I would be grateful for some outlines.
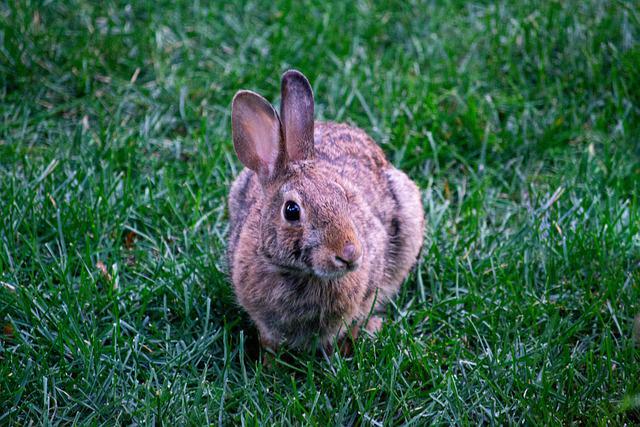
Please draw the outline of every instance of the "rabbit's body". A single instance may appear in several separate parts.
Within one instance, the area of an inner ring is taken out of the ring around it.
[[[236,136],[252,135],[254,120],[263,120],[262,104],[253,106],[251,97],[247,102],[251,109],[252,121],[234,123],[234,143],[240,157],[251,165],[252,155],[272,161],[274,172],[265,173],[266,165],[261,163],[242,171],[233,184],[229,198],[230,218],[229,265],[236,295],[259,329],[262,342],[271,348],[285,342],[290,347],[306,347],[317,337],[321,345],[328,346],[351,326],[357,327],[395,294],[414,263],[422,244],[423,212],[418,189],[408,177],[389,163],[380,148],[364,131],[343,124],[315,122],[307,116],[307,144],[291,148],[286,118],[282,122],[284,142],[279,142],[278,155],[269,156],[269,150],[260,147],[248,154],[242,140],[238,143]],[[298,208],[299,220],[286,220],[285,207],[293,201]],[[371,330],[378,328],[380,322],[372,321],[366,327]],[[286,74],[283,78],[283,109],[287,101],[284,90]],[[245,104],[239,104],[237,117],[244,113]],[[282,112],[282,117],[293,116],[295,112]],[[301,82],[296,74],[292,87]]]

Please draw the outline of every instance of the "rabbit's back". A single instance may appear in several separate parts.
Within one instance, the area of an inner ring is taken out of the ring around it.
[[[316,155],[319,159],[327,161],[336,165],[344,165],[355,166],[356,162],[359,164],[358,169],[374,172],[374,173],[387,168],[389,164],[382,150],[369,136],[366,132],[359,128],[342,123],[328,122],[316,122],[314,131]]]
[[[374,213],[383,223],[387,221],[388,212],[392,209],[389,190],[389,183],[385,176],[385,171],[392,166],[387,160],[383,151],[363,130],[346,124],[330,122],[316,122],[314,135],[317,160],[322,161],[339,175],[360,190],[360,194]]]

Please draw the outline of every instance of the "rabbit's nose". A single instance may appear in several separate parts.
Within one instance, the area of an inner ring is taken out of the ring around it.
[[[347,243],[344,247],[343,249],[341,258],[348,262],[352,262],[356,260],[358,258],[359,254],[357,254],[356,246],[352,243]]]
[[[335,256],[336,265],[340,267],[345,267],[349,269],[354,269],[360,259],[361,255],[361,249],[354,244],[349,241],[342,249],[341,254]]]

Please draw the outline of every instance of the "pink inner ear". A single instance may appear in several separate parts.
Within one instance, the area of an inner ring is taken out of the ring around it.
[[[267,113],[263,111],[255,111],[253,119],[244,123],[245,128],[250,140],[254,141],[255,150],[262,167],[265,168],[269,175],[273,172],[273,168],[276,162],[278,151],[278,142],[280,137],[278,123]]]
[[[232,109],[232,119],[234,147],[239,158],[244,165],[258,173],[262,179],[274,175],[281,143],[280,124],[278,117],[274,109],[265,99],[254,93],[247,91],[241,91],[234,98]]]

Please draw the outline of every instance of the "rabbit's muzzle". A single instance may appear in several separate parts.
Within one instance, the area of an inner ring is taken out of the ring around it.
[[[326,231],[323,244],[316,250],[313,258],[314,272],[320,278],[334,279],[345,275],[358,269],[362,262],[363,256],[363,247],[355,232],[354,228],[352,224],[336,224]]]

